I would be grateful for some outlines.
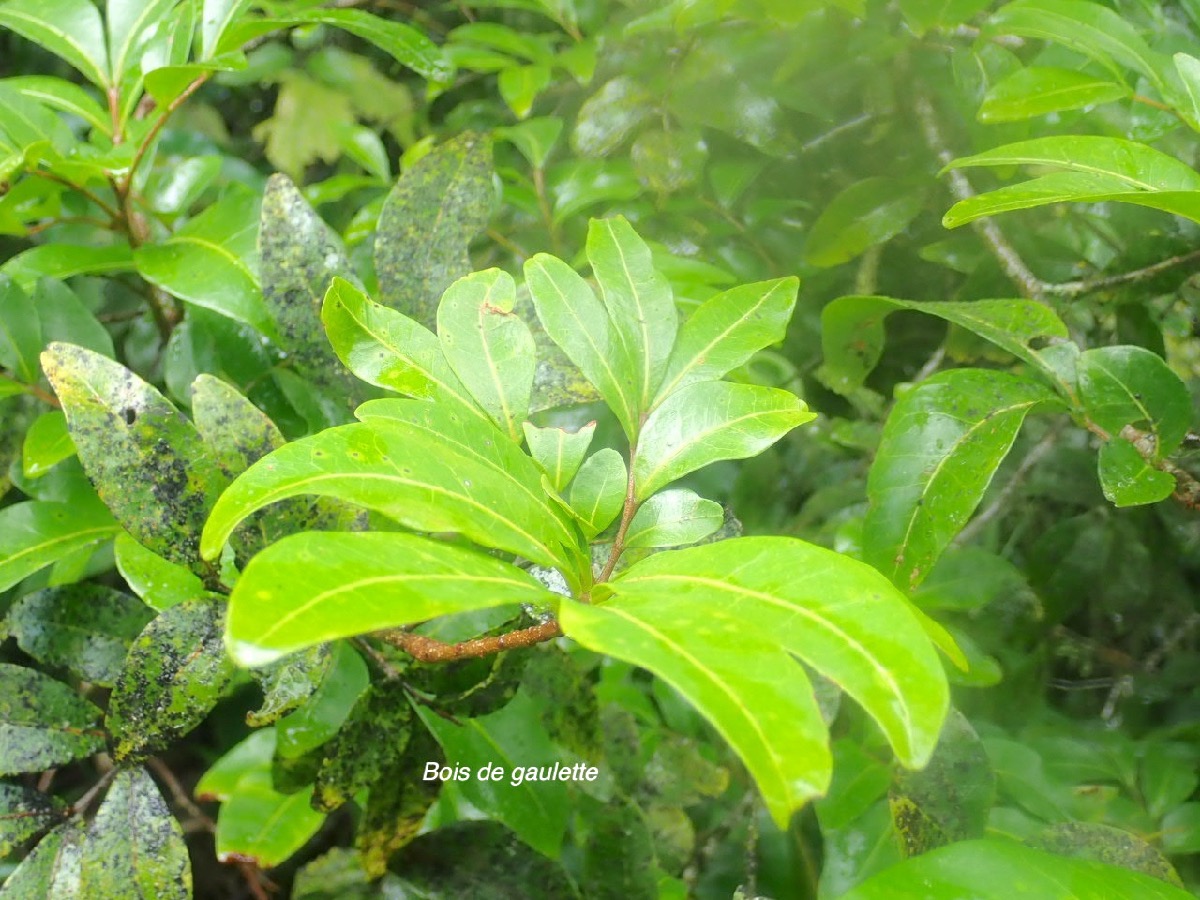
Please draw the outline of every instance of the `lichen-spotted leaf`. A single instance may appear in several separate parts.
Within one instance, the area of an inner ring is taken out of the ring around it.
[[[199,724],[226,691],[235,670],[222,645],[223,605],[210,597],[173,605],[150,623],[134,642],[110,699],[106,725],[116,739],[115,757],[120,760],[140,757],[161,749]]]
[[[81,864],[81,849],[84,838],[84,825],[76,820],[59,825],[42,839],[0,886],[0,899],[5,900],[76,900],[82,896],[80,892]]]
[[[182,830],[153,780],[142,768],[121,770],[113,781],[94,819],[88,827],[81,844],[80,897],[110,898],[114,900],[189,900],[192,895],[192,877],[189,857]]]
[[[52,796],[22,785],[0,781],[0,858],[6,857],[14,850],[41,832],[47,831],[64,819],[65,808],[62,803]]]
[[[39,771],[95,753],[104,748],[104,733],[98,726],[100,710],[65,685],[35,670],[0,662],[0,775]]]
[[[227,481],[215,458],[193,426],[155,389],[120,364],[91,351],[72,345],[54,342],[42,356],[43,367],[62,404],[81,463],[106,505],[137,541],[171,561],[203,571],[198,552],[199,536],[209,512]]]

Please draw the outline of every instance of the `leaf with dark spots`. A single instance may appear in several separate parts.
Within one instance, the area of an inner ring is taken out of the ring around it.
[[[467,132],[438,147],[411,167],[397,182],[382,209],[375,238],[375,265],[384,304],[405,313],[430,329],[434,328],[439,297],[452,282],[470,271],[468,242],[488,224],[493,200],[491,141],[479,134]]]
[[[428,761],[442,761],[440,749],[428,732],[419,729],[409,742],[402,765],[387,778],[377,781],[370,789],[363,818],[359,825],[355,844],[361,854],[362,864],[370,877],[376,878],[385,874],[391,857],[416,837],[427,812],[439,794],[441,781],[423,779],[423,771]]]
[[[5,857],[36,835],[48,829],[63,820],[64,805],[52,796],[22,785],[0,782],[0,858]]]
[[[317,779],[313,799],[313,806],[322,811],[332,811],[352,798],[356,794],[392,777],[403,764],[412,729],[413,712],[404,686],[396,681],[373,685],[358,699],[347,720],[326,750]]]
[[[259,727],[270,724],[299,707],[315,692],[330,668],[332,660],[330,644],[320,644],[288,656],[264,668],[252,670],[252,674],[259,682],[265,695],[261,709],[247,713],[246,719],[248,726]]]
[[[600,725],[599,705],[591,680],[571,656],[554,645],[543,645],[529,652],[529,659],[522,676],[522,686],[538,703],[541,719],[552,740],[584,758],[594,760],[602,757],[602,735]]]
[[[235,669],[222,643],[223,605],[212,599],[205,598],[183,602],[166,610],[147,626],[133,644],[110,700],[107,725],[117,741],[115,755],[118,761],[148,755],[190,731],[209,713],[231,682]]]
[[[280,173],[269,178],[263,198],[259,243],[264,301],[276,327],[279,344],[289,355],[297,371],[333,395],[344,399],[346,414],[363,399],[363,385],[350,375],[340,363],[325,336],[321,321],[321,309],[324,296],[335,276],[356,282],[354,271],[338,238],[313,210],[290,180]]]
[[[204,440],[212,449],[223,472],[230,478],[235,477],[268,453],[285,443],[285,438],[273,421],[235,388],[211,375],[203,374],[196,378],[192,387],[192,415],[196,428]]]
[[[189,857],[182,830],[152,779],[143,769],[119,771],[83,838],[79,897],[105,898],[109,900],[189,900],[192,895],[192,878]]]
[[[8,612],[8,630],[24,651],[41,663],[64,668],[80,678],[110,688],[123,665],[131,643],[153,617],[153,613],[136,597],[96,584],[78,583],[34,592],[21,597]]]
[[[211,508],[228,481],[196,429],[158,391],[118,363],[75,345],[55,343],[42,355],[42,365],[61,402],[80,461],[104,503],[137,541],[169,560],[205,572],[198,553],[199,536]]]
[[[1090,860],[1139,872],[1183,888],[1179,875],[1161,851],[1136,834],[1097,822],[1061,822],[1050,826],[1025,842],[1029,845],[1063,857]]]
[[[653,836],[645,815],[639,807],[629,800],[616,800],[600,809],[589,817],[589,831],[583,859],[582,880],[586,896],[598,900],[634,900],[638,898],[656,898],[658,878]]]
[[[83,823],[72,821],[63,824],[46,835],[3,883],[0,889],[0,897],[4,900],[73,900],[80,897],[81,853],[84,831]]]
[[[65,685],[35,670],[0,662],[0,775],[38,771],[96,753],[104,747],[103,731],[97,727],[101,711]]]

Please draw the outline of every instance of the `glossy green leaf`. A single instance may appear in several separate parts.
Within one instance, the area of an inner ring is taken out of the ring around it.
[[[106,356],[114,355],[113,341],[106,328],[85,305],[77,294],[60,281],[44,277],[37,284],[32,293],[40,326],[42,342],[61,341],[75,344]]]
[[[942,222],[948,227],[955,227],[982,216],[1065,201],[1082,202],[1122,201],[1159,209],[1195,219],[1200,218],[1200,175],[1180,161],[1146,145],[1124,139],[1096,136],[1064,136],[1041,138],[1008,145],[952,161],[947,168],[1024,165],[1054,168],[1057,172],[959,201],[945,215]]]
[[[58,116],[39,102],[11,88],[5,80],[0,80],[0,138],[9,146],[27,155],[31,162],[44,153],[65,153],[72,149],[75,142],[70,130]]]
[[[988,35],[1011,34],[1055,42],[1088,56],[1112,70],[1119,66],[1137,70],[1161,90],[1164,85],[1159,56],[1148,47],[1131,22],[1110,8],[1087,0],[1017,0],[1003,6],[993,15],[984,32]]]
[[[139,273],[151,283],[186,302],[207,308],[249,325],[269,336],[275,333],[259,287],[257,241],[259,226],[259,197],[247,192],[235,190],[162,241],[144,245],[134,253]]]
[[[116,740],[115,756],[119,760],[138,758],[161,749],[199,724],[221,697],[233,678],[234,666],[227,656],[221,639],[223,610],[212,598],[186,601],[169,608],[152,621],[132,644],[127,663],[117,681],[110,700],[106,724]]]
[[[43,664],[65,669],[85,681],[111,688],[122,668],[131,643],[154,616],[137,598],[97,584],[79,583],[32,592],[21,597],[9,611],[7,621],[8,631],[26,653]]]
[[[153,897],[157,900],[186,900],[192,896],[192,875],[188,851],[181,828],[151,777],[141,768],[122,770],[116,775],[93,821],[89,824],[80,849],[80,897],[110,897],[117,900]]]
[[[1054,371],[1031,346],[1034,342],[1064,340],[1068,337],[1067,325],[1047,305],[1027,300],[980,300],[969,302],[918,302],[875,296],[849,296],[836,299],[823,309],[821,319],[822,344],[825,360],[822,372],[828,385],[841,392],[860,387],[881,358],[885,342],[884,319],[898,309],[911,309],[941,318],[976,334],[1057,380]]]
[[[200,598],[204,592],[203,582],[187,568],[172,562],[144,547],[127,533],[122,531],[116,535],[114,544],[116,568],[132,591],[139,596],[146,605],[159,612],[184,601]]]
[[[527,120],[516,125],[496,129],[496,136],[512,143],[535,169],[543,168],[561,133],[564,121],[557,117],[540,117]]]
[[[145,191],[147,200],[155,211],[170,215],[184,215],[197,203],[220,173],[221,157],[188,157],[166,170],[154,169],[148,177]]]
[[[871,505],[864,523],[863,557],[904,590],[911,591],[926,576],[943,550],[968,520],[1016,438],[1027,414],[1056,399],[1041,382],[1004,372],[973,369],[957,369],[936,375],[901,393],[888,418],[879,449],[869,475],[867,491]]]
[[[514,603],[546,604],[554,596],[529,576],[507,564],[470,551],[415,536],[395,533],[310,533],[287,537],[254,556],[239,580],[230,601],[226,639],[236,659],[243,665],[261,666],[289,652],[329,640],[413,623],[450,613]]]
[[[112,538],[120,529],[107,510],[97,505],[82,506],[69,503],[31,501],[11,505],[0,510],[0,590],[5,590],[40,569],[100,541]]]
[[[550,67],[537,65],[507,67],[501,70],[498,76],[498,87],[502,98],[518,119],[524,119],[528,117],[538,96],[550,84],[552,73]]]
[[[542,475],[534,462],[494,427],[441,406],[420,401],[381,401],[367,405],[383,412],[360,425],[342,426],[282,447],[244,473],[221,498],[208,523],[203,543],[206,558],[215,558],[234,527],[244,517],[271,502],[302,494],[331,496],[382,512],[411,528],[424,531],[456,531],[481,544],[507,550],[545,565],[560,566],[564,547],[576,546],[578,540],[564,512],[549,501],[540,487]]]
[[[637,416],[638,397],[634,389],[633,363],[616,333],[606,309],[583,278],[563,261],[545,254],[537,254],[526,262],[524,270],[537,315],[545,331],[591,384],[595,386],[612,409],[628,435],[634,433]]]
[[[113,274],[130,271],[134,268],[134,261],[128,245],[123,243],[106,246],[81,246],[65,244],[44,244],[27,249],[11,257],[0,266],[0,270],[29,291],[43,277],[62,279],[84,274]]]
[[[22,785],[0,782],[0,858],[6,857],[32,837],[51,828],[63,820],[65,810],[63,804],[52,796]]]
[[[572,148],[583,157],[604,157],[617,149],[643,121],[653,114],[653,107],[649,93],[630,76],[622,75],[607,82],[580,107],[571,139]]]
[[[796,301],[800,280],[790,277],[740,286],[718,294],[706,301],[683,323],[671,352],[663,380],[658,390],[655,406],[676,390],[695,382],[718,379],[749,360],[758,351],[782,341]]]
[[[109,114],[85,88],[64,79],[41,75],[26,75],[2,79],[1,84],[44,105],[76,116],[98,131],[107,134],[111,132],[112,124]]]
[[[911,183],[884,177],[873,177],[859,182],[845,189],[834,198],[812,225],[805,246],[805,257],[809,263],[822,267],[828,267],[847,262],[873,246],[884,243],[901,232],[922,210],[925,193]]]
[[[597,424],[593,421],[572,432],[557,426],[537,427],[528,422],[523,423],[523,430],[530,455],[546,472],[554,489],[561,492],[577,473],[591,443]]]
[[[909,602],[872,568],[839,554],[788,537],[734,538],[697,547],[655,555],[635,565],[611,583],[617,598],[602,607],[619,611],[635,598],[642,613],[664,628],[671,611],[652,612],[655,601],[673,608],[695,608],[693,615],[710,622],[697,633],[694,640],[722,640],[735,629],[755,636],[796,656],[842,688],[878,722],[904,765],[921,767],[933,752],[949,700],[940,662]],[[691,651],[690,640],[680,640],[681,648]],[[754,691],[741,691],[744,700]],[[807,727],[820,727],[820,720]]]
[[[42,348],[42,343],[37,306],[30,294],[8,276],[0,273],[0,364],[26,383],[36,382],[39,377],[38,355]]]
[[[286,759],[299,758],[321,746],[334,736],[341,727],[356,702],[369,685],[370,677],[363,659],[344,641],[332,643],[330,666],[311,698],[298,709],[280,721],[275,729],[277,756]]]
[[[199,48],[199,59],[204,60],[216,55],[221,44],[221,40],[224,34],[250,4],[250,0],[203,0]]]
[[[470,240],[485,227],[490,216],[493,197],[490,142],[476,133],[467,132],[428,153],[401,176],[383,206],[375,237],[375,264],[384,305],[400,310],[431,329],[436,321],[436,307],[442,293],[454,280],[469,273],[471,268],[467,251]]]
[[[647,410],[662,379],[678,328],[678,317],[669,281],[655,268],[650,250],[623,216],[589,221],[587,255],[600,288],[602,299],[610,318],[612,334],[634,371],[633,399],[639,412]]]
[[[271,778],[272,759],[276,745],[274,728],[254,732],[213,764],[197,784],[195,792],[198,797],[219,799],[221,803],[217,821],[216,840],[218,858],[222,861],[245,860],[265,868],[277,866],[298,851],[318,829],[324,820],[324,815],[312,809],[306,791],[283,795],[273,788]]]
[[[104,732],[99,726],[100,711],[66,685],[32,669],[0,662],[0,775],[39,771],[94,754],[104,748]]]
[[[1020,69],[993,85],[986,94],[978,110],[979,121],[987,123],[1017,121],[1066,110],[1071,110],[1114,101],[1130,96],[1131,91],[1125,84],[1109,79],[1098,78],[1072,69],[1032,66]]]
[[[1120,437],[1115,437],[1101,446],[1098,459],[1098,473],[1104,496],[1118,508],[1159,502],[1171,496],[1176,486],[1175,476],[1151,466],[1132,443]]]
[[[1193,128],[1197,128],[1200,121],[1200,60],[1189,54],[1181,52],[1174,54],[1173,58],[1176,72],[1183,85],[1186,104],[1182,110],[1185,116],[1190,116],[1190,122]]]
[[[724,382],[699,382],[675,392],[656,408],[643,426],[633,470],[637,500],[644,500],[678,478],[718,460],[739,459],[757,455],[795,427],[816,418],[799,398],[785,390]]]
[[[108,0],[106,7],[106,20],[111,61],[111,79],[113,84],[119,84],[130,69],[139,64],[137,51],[146,30],[164,20],[178,0]]]
[[[326,295],[321,316],[330,342],[344,364],[363,381],[415,398],[454,402],[466,409],[474,409],[473,400],[450,366],[434,333],[408,316],[371,301],[363,292],[349,282],[335,278]]]
[[[521,439],[523,422],[528,417],[536,360],[533,337],[525,323],[513,312],[515,301],[515,284],[511,276],[499,269],[490,269],[459,279],[446,290],[437,311],[438,336],[445,359],[478,404],[500,429],[517,442]]]
[[[619,452],[610,448],[603,448],[585,460],[571,483],[569,499],[572,507],[578,515],[586,537],[590,539],[607,528],[620,514],[626,498],[628,482],[628,474],[625,461]]]
[[[6,28],[40,45],[65,61],[91,82],[104,89],[110,84],[108,56],[103,27],[98,9],[88,0],[9,0],[0,6],[0,27]]]
[[[1109,900],[1116,896],[1150,900],[1184,900],[1188,893],[1149,876],[1096,862],[1056,856],[1015,843],[995,839],[959,842],[886,869],[844,895],[841,900],[957,900],[967,896],[984,900],[1010,900],[1015,896],[1033,898],[1060,898],[1064,900]]]
[[[271,724],[300,707],[316,692],[332,665],[333,657],[329,644],[320,644],[283,658],[271,665],[253,672],[263,691],[263,706],[246,714],[247,725],[258,728]]]
[[[338,238],[310,207],[292,182],[285,175],[274,175],[268,182],[263,196],[259,240],[264,304],[274,323],[281,348],[286,351],[300,373],[318,385],[345,399],[350,407],[356,404],[359,386],[340,364],[325,336],[321,321],[321,309],[326,293],[335,278],[354,279],[353,269]]]
[[[569,814],[568,786],[562,781],[516,780],[518,769],[523,776],[531,767],[553,767],[555,763],[565,765],[561,751],[552,741],[541,721],[538,704],[520,691],[512,701],[496,712],[451,723],[422,708],[417,708],[422,720],[441,746],[450,765],[469,767],[472,778],[454,784],[462,797],[487,816],[505,824],[531,847],[550,858],[558,858]],[[490,765],[490,778],[477,777]]]
[[[4,900],[73,900],[80,895],[80,847],[84,834],[84,825],[80,822],[73,821],[62,824],[42,839],[0,887],[0,897]]]
[[[657,493],[641,505],[631,522],[626,536],[625,545],[630,548],[651,548],[680,546],[694,543],[714,533],[723,525],[724,512],[720,504],[703,498],[689,489],[672,489]]]
[[[197,552],[201,527],[225,482],[225,475],[195,429],[159,392],[118,363],[87,350],[67,344],[55,343],[42,355],[43,367],[61,402],[79,458],[105,504],[139,542],[173,562],[196,567],[201,566]]]
[[[1158,354],[1137,346],[1111,346],[1084,351],[1077,361],[1079,397],[1088,418],[1115,437],[1128,424],[1145,431],[1152,437],[1155,459],[1168,455],[1179,446],[1191,423],[1192,405],[1187,387]]]
[[[68,432],[64,413],[55,410],[43,414],[34,421],[26,432],[22,450],[22,464],[25,477],[35,478],[46,473],[52,467],[63,460],[75,455],[75,448]]]

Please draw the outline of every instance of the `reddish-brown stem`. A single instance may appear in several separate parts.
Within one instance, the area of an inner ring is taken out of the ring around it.
[[[114,144],[120,144],[123,140],[123,135],[121,131],[120,112],[120,97],[119,88],[115,85],[109,88],[107,92],[107,98],[112,128],[112,138]]]
[[[481,657],[508,650],[529,647],[552,639],[562,634],[557,621],[551,621],[539,625],[495,636],[483,637],[453,644],[400,630],[377,631],[376,636],[422,662],[446,662],[468,658]]]
[[[636,442],[631,449],[628,473],[626,493],[619,525],[613,541],[609,556],[598,578],[596,583],[604,583],[610,578],[625,548],[625,540],[631,523],[638,507],[635,492],[634,466],[636,458]]]
[[[131,162],[127,173],[123,181],[123,192],[128,194],[137,170],[153,142],[172,115],[201,87],[210,79],[211,73],[205,72],[192,81],[165,109],[150,129],[139,145]]]
[[[0,371],[0,380],[20,385],[22,391],[56,408],[60,408],[60,403],[54,395],[44,389],[40,385],[34,384],[28,384],[19,380],[4,372]]]
[[[97,782],[69,807],[68,815],[74,816],[84,814],[95,799],[108,785],[115,777],[118,771],[114,766],[103,773]]]
[[[121,220],[121,212],[117,207],[106,201],[94,192],[80,184],[55,173],[32,168],[28,174],[63,185],[79,193],[97,205],[116,222]]]

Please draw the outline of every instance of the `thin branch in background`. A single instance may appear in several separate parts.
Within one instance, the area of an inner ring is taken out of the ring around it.
[[[1045,303],[1045,284],[1029,268],[993,220],[988,217],[972,221],[971,225],[980,236],[1005,273],[1020,289],[1023,297]],[[917,96],[914,107],[926,144],[933,153],[941,166],[946,167],[955,157],[944,139],[930,100],[924,96]],[[966,176],[960,170],[948,170],[950,191],[956,200],[965,201],[977,195]]]
[[[1200,626],[1200,612],[1193,611],[1180,622],[1173,631],[1162,640],[1157,648],[1146,657],[1139,668],[1144,673],[1151,673],[1158,669],[1171,653]],[[1113,686],[1102,709],[1101,715],[1107,726],[1114,729],[1121,723],[1116,711],[1120,702],[1133,694],[1134,678],[1133,674],[1125,674]]]
[[[115,777],[119,770],[110,765],[93,786],[90,788],[69,807],[67,815],[74,816],[81,815],[86,812],[96,798],[111,782]],[[97,760],[107,759],[102,754]]]
[[[874,119],[874,113],[863,113],[835,126],[831,129],[804,143],[799,149],[800,154],[809,153],[819,148],[829,141],[833,140],[849,131],[868,123]]]
[[[163,760],[157,757],[149,757],[146,761],[147,767],[153,771],[168,790],[175,805],[186,812],[191,819],[205,830],[214,834],[216,830],[216,822],[194,802],[173,771]]]
[[[51,393],[47,391],[38,384],[30,384],[19,380],[8,373],[0,370],[0,382],[5,382],[15,384],[21,387],[22,392],[27,393],[39,400],[55,408],[62,408],[59,400]]]
[[[1200,261],[1200,250],[1196,250],[1172,257],[1139,269],[1115,275],[1099,277],[1068,282],[1044,284],[1043,288],[1046,293],[1069,297],[1130,283],[1134,283],[1151,278],[1165,271],[1195,262]]]
[[[1035,444],[1021,461],[1011,477],[989,505],[963,528],[956,537],[954,543],[959,546],[969,543],[978,537],[990,522],[997,518],[1036,465],[1042,459],[1051,451],[1058,437],[1059,427],[1054,427]]]
[[[120,210],[114,205],[109,203],[87,187],[55,173],[37,169],[28,169],[27,174],[60,184],[82,195],[98,206],[116,222],[121,220],[122,215]]]

